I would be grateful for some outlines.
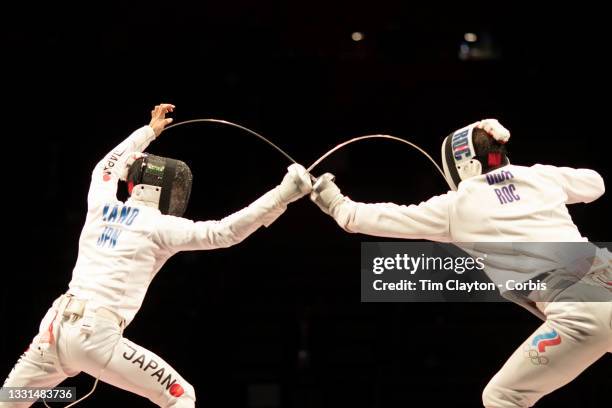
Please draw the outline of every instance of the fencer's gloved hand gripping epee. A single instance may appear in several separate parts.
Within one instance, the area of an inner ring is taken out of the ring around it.
[[[288,170],[281,183],[277,188],[278,197],[280,203],[286,205],[299,199],[312,191],[312,187],[310,175],[302,165],[297,164],[293,164],[288,167]]]
[[[344,198],[339,188],[334,182],[335,176],[330,173],[325,173],[317,179],[313,187],[312,192],[310,195],[311,200],[325,213],[335,218],[334,210],[336,207]]]

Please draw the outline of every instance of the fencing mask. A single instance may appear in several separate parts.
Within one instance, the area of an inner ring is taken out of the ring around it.
[[[475,125],[471,125],[456,131],[445,138],[442,144],[442,159],[444,172],[448,182],[453,190],[457,190],[458,186],[461,181],[474,176],[480,175],[482,171],[481,163],[477,160],[472,138]]]
[[[445,138],[442,144],[442,159],[444,172],[449,184],[453,190],[457,190],[460,182],[483,173],[483,162],[488,170],[510,163],[503,149],[486,152],[477,152],[475,148],[474,137],[474,132],[476,128],[482,129],[494,142],[503,145],[509,139],[510,135],[509,131],[502,126],[497,120],[491,119],[486,119],[457,130]]]
[[[189,200],[192,184],[192,174],[187,164],[182,161],[153,155],[145,155],[133,162],[129,169],[127,177],[128,191],[133,198],[155,204],[163,214],[171,215],[180,217],[184,214]]]

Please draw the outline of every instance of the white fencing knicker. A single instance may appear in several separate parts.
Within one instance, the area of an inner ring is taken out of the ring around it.
[[[581,280],[580,285],[570,286],[556,296],[553,302],[537,302],[537,307],[546,318],[545,322],[520,346],[516,350],[486,387],[483,393],[483,405],[488,408],[506,408],[531,407],[542,397],[570,382],[589,366],[608,352],[612,353],[612,259],[608,251],[602,251],[603,256],[595,261],[593,269]],[[588,299],[597,299],[600,301],[575,301],[584,297],[586,293]]]
[[[94,306],[87,302],[68,295],[63,295],[53,303],[40,325],[40,331],[24,354],[20,358],[4,383],[4,387],[37,387],[50,388],[58,385],[67,378],[84,372],[109,384],[147,398],[160,407],[185,408],[195,407],[195,390],[173,368],[158,356],[123,337],[124,320],[109,309]],[[32,402],[0,402],[0,408],[25,408],[33,404]]]

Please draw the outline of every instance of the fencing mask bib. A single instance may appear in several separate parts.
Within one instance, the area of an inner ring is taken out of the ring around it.
[[[146,155],[134,161],[128,172],[127,180],[129,193],[134,198],[156,204],[158,209],[164,214],[181,217],[184,213],[189,200],[192,184],[192,174],[187,164],[182,161],[153,155]]]
[[[473,143],[473,132],[475,125],[473,124],[456,131],[445,138],[442,144],[442,159],[444,172],[448,182],[453,190],[457,190],[458,186],[461,181],[482,174],[482,166],[480,162],[477,158]]]

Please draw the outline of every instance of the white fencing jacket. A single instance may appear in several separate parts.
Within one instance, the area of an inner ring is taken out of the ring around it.
[[[572,220],[566,205],[580,202],[588,203],[600,197],[605,191],[603,178],[596,171],[536,164],[531,167],[508,165],[491,172],[462,181],[456,191],[451,191],[415,205],[399,205],[391,203],[368,204],[355,202],[346,197],[332,209],[332,216],[342,228],[349,232],[385,237],[409,239],[423,239],[441,242],[468,243],[578,242],[589,240],[582,236]],[[498,258],[489,256],[486,272],[496,284],[511,279],[525,281],[545,271],[553,270],[566,260],[555,259],[555,255],[547,253],[538,254],[533,245],[515,245]],[[517,257],[509,255],[522,255],[522,261],[517,262]],[[471,245],[457,244],[465,249],[469,249]],[[470,254],[477,256],[481,254],[477,251]]]
[[[126,172],[126,160],[134,153],[143,151],[155,137],[153,129],[146,126],[137,130],[99,162],[93,172],[88,198],[88,214],[80,237],[78,257],[68,292],[79,298],[88,300],[97,307],[102,306],[111,309],[130,323],[140,308],[150,283],[160,269],[171,256],[180,251],[224,248],[239,243],[263,225],[268,226],[286,210],[286,204],[282,203],[276,187],[247,207],[219,221],[194,222],[187,219],[162,214],[158,209],[149,207],[130,199],[123,203],[116,198],[119,178]]]

